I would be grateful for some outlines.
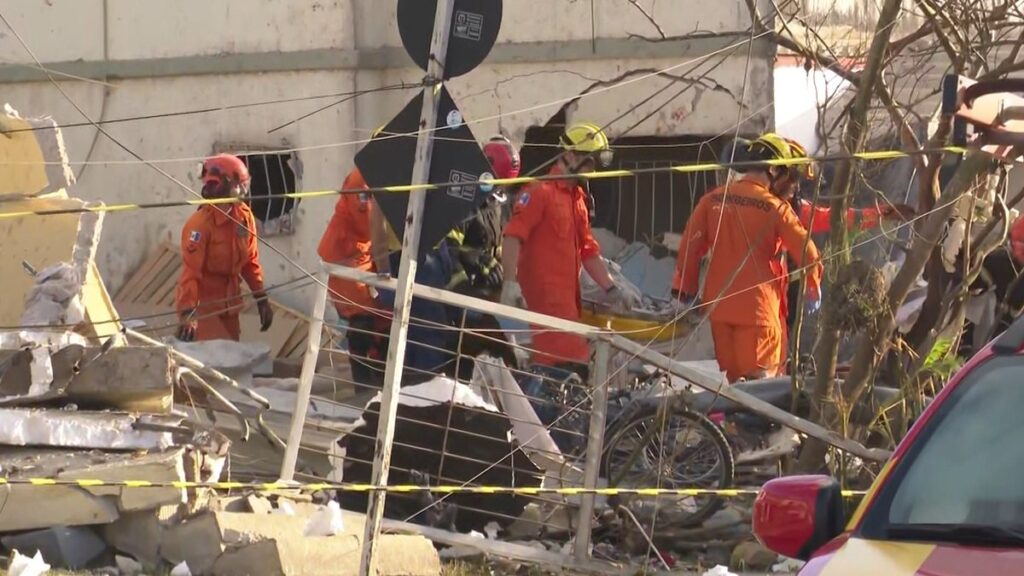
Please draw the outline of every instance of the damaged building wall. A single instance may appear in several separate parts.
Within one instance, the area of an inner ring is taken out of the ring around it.
[[[400,82],[418,83],[423,73],[411,66],[394,25],[395,2],[229,0],[211,10],[208,3],[191,0],[169,4],[157,1],[95,0],[55,3],[31,0],[5,14],[45,64],[63,72],[109,81],[109,85],[60,79],[63,89],[95,121],[219,106],[371,89]],[[771,126],[771,44],[755,40],[747,69],[748,16],[743,1],[710,5],[696,14],[684,0],[641,1],[661,30],[627,0],[580,2],[519,0],[505,3],[502,31],[487,63],[451,83],[451,90],[469,120],[491,119],[472,126],[480,140],[500,130],[521,142],[528,126],[545,124],[570,99],[589,89],[597,92],[569,109],[569,117],[608,122],[672,79],[657,76],[602,92],[603,83],[676,66],[680,74],[703,56],[716,55],[689,76],[716,69],[629,134],[638,136],[711,135],[733,130],[738,120],[745,121],[740,132],[755,132]],[[222,144],[270,148],[311,148],[299,151],[298,190],[319,190],[339,187],[359,146],[340,144],[366,138],[369,131],[390,119],[412,95],[412,91],[374,94],[342,104],[268,135],[269,130],[333,101],[329,98],[111,124],[106,129],[127,146],[196,191],[199,160]],[[112,203],[181,200],[193,197],[155,170],[138,162],[90,126],[64,129],[64,136],[78,181],[75,196]],[[116,292],[158,242],[176,241],[190,208],[111,214],[107,227],[119,231],[102,238],[97,263],[109,288]],[[84,120],[37,69],[0,65],[5,99],[28,114],[50,114],[63,125]],[[310,271],[317,265],[316,246],[331,213],[332,199],[306,199],[295,209],[295,233],[271,237],[273,245]],[[269,284],[286,281],[301,273],[269,249],[262,250]],[[6,62],[31,63],[17,42],[4,41],[0,53]],[[632,111],[609,129],[613,135],[639,120],[662,101]],[[301,309],[308,305],[305,291],[279,293],[280,301]],[[659,39],[663,32],[670,40],[662,43],[629,38],[633,34]],[[698,31],[693,39],[670,39]],[[716,65],[731,45],[732,55]],[[761,13],[772,13],[766,1]]]

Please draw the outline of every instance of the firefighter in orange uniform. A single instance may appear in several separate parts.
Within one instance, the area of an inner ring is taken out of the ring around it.
[[[386,314],[379,311],[376,302],[376,291],[368,285],[332,276],[329,281],[330,296],[340,317],[346,320],[349,328],[347,336],[353,379],[357,382],[378,387],[382,384],[389,326]],[[345,191],[336,202],[335,211],[318,245],[318,254],[324,261],[366,271],[376,271],[371,255],[370,218],[373,202],[370,192],[352,193],[352,191],[369,189],[359,169],[355,168],[347,176],[341,188]]]
[[[785,298],[783,278],[786,273],[784,256],[787,252],[797,265],[807,270],[807,301],[814,308],[820,300],[821,263],[817,249],[788,201],[799,179],[814,177],[811,164],[785,166],[759,166],[747,169],[739,180],[711,191],[701,198],[688,222],[681,241],[673,291],[678,298],[693,299],[697,296],[701,255],[709,254],[703,299],[710,304],[710,319],[717,360],[730,382],[775,376],[782,369],[785,356],[785,333],[781,307]],[[807,157],[802,148],[775,134],[765,134],[749,145],[750,161],[784,160]]]
[[[263,270],[260,264],[255,221],[251,210],[244,202],[201,206],[188,220],[182,230],[181,247],[183,266],[177,289],[176,306],[179,318],[178,339],[184,341],[221,339],[238,341],[240,337],[239,315],[242,309],[241,280],[245,280],[257,303],[262,332],[268,330],[273,320],[273,312],[264,290]],[[246,196],[250,178],[247,167],[239,158],[225,153],[207,159],[202,167],[203,198],[212,199]]]
[[[563,152],[548,174],[565,176],[564,178],[533,183],[520,192],[511,218],[504,231],[502,262],[505,275],[501,298],[502,303],[569,320],[579,320],[581,314],[580,271],[584,267],[598,285],[606,291],[608,302],[627,308],[638,305],[616,286],[600,254],[600,247],[591,232],[587,199],[576,174],[594,171],[598,159],[606,164],[610,150],[608,138],[596,125],[582,123],[571,126],[560,139]],[[532,342],[534,364],[574,372],[585,378],[589,356],[588,342],[583,336],[538,328]]]

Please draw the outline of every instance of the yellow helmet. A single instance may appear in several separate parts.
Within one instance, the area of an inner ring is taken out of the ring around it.
[[[799,143],[794,140],[786,138],[774,133],[766,133],[751,143],[748,149],[751,161],[787,160],[805,158],[809,158],[805,148]],[[796,164],[788,164],[783,167],[795,173],[800,177],[807,180],[813,180],[816,175],[813,161]]]
[[[610,164],[612,159],[609,139],[602,129],[593,123],[581,122],[569,126],[560,138],[560,145],[565,150],[585,154],[593,154],[605,165]]]

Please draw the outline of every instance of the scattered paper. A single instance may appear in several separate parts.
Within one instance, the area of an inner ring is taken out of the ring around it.
[[[737,576],[737,574],[732,572],[725,566],[717,565],[704,573],[703,576]]]
[[[52,567],[44,561],[41,552],[37,551],[33,557],[29,557],[21,554],[15,549],[8,568],[8,576],[40,576],[47,573]]]
[[[310,537],[333,536],[341,533],[344,529],[344,525],[340,507],[337,501],[331,500],[328,505],[317,510],[308,521],[304,530],[304,536]]]
[[[182,561],[182,562],[175,566],[173,568],[170,573],[170,576],[193,576],[188,566],[186,561]]]

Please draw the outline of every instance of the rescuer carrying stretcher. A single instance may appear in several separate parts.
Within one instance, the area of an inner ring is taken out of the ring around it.
[[[681,239],[673,292],[677,298],[692,301],[697,297],[701,259],[706,255],[709,259],[702,299],[708,307],[716,357],[729,381],[770,377],[779,373],[785,359],[785,332],[782,307],[785,300],[786,278],[785,253],[807,274],[807,301],[814,307],[820,300],[821,263],[818,251],[788,200],[801,179],[813,179],[813,164],[805,162],[791,165],[758,165],[738,170],[743,174],[738,180],[712,190],[701,198],[688,222]],[[755,161],[793,160],[807,157],[804,147],[770,132],[751,142],[747,159]]]

